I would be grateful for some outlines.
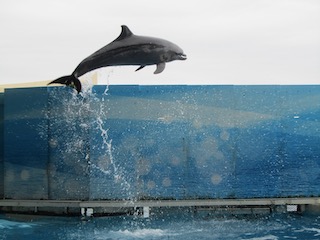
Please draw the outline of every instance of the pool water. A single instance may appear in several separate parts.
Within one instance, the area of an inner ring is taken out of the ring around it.
[[[320,239],[320,217],[314,216],[289,215],[285,214],[264,216],[234,217],[212,217],[206,218],[195,215],[176,213],[172,213],[170,216],[161,214],[159,215],[153,215],[149,218],[145,219],[139,216],[119,216],[92,218],[84,221],[77,217],[50,217],[20,221],[0,215],[0,239],[16,240],[21,239],[27,240],[60,239],[66,240],[81,239],[95,239],[99,240],[124,239],[181,239],[185,240],[204,239],[235,239],[266,240],[289,239]]]

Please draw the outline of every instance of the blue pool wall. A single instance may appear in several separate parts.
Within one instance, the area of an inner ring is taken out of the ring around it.
[[[298,86],[281,86],[277,85],[259,86],[188,86],[184,85],[170,86],[118,86],[93,86],[92,92],[77,96],[72,89],[63,87],[41,88],[9,89],[2,95],[3,111],[3,145],[0,149],[3,164],[1,188],[3,197],[11,199],[68,199],[72,200],[125,199],[168,199],[239,198],[302,197],[320,196],[320,85]]]
[[[2,93],[0,93],[0,198],[3,198],[4,196],[4,94]]]

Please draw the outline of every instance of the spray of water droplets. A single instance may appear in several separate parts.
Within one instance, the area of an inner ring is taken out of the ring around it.
[[[127,179],[128,175],[123,167],[119,165],[113,155],[112,139],[108,136],[109,127],[106,122],[108,113],[108,96],[109,86],[106,86],[104,92],[99,94],[94,94],[91,88],[85,88],[83,92],[79,94],[67,88],[51,88],[49,91],[48,109],[46,114],[48,123],[47,134],[45,134],[46,127],[42,126],[39,127],[39,135],[43,138],[48,138],[48,145],[51,152],[58,151],[61,159],[59,159],[61,166],[66,164],[70,167],[77,168],[77,174],[80,174],[89,175],[95,172],[99,172],[106,177],[113,179],[114,185],[122,187],[121,192],[126,193],[127,198],[132,199],[131,186]],[[99,155],[99,159],[93,159],[94,156],[89,153],[94,150]],[[95,142],[90,138],[95,135]]]

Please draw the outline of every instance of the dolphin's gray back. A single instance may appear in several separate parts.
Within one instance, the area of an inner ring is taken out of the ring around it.
[[[109,66],[132,65],[140,65],[144,66],[149,65],[156,64],[163,61],[160,57],[162,52],[163,52],[167,49],[180,49],[178,46],[166,40],[158,38],[133,35],[133,34],[128,37],[119,40],[117,39],[92,54],[83,60],[77,67],[74,71],[73,75],[79,77],[83,75],[88,72],[98,68]]]

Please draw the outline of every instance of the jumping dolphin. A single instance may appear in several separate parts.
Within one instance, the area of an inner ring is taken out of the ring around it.
[[[84,59],[76,68],[71,75],[61,77],[47,84],[59,83],[74,87],[79,93],[81,90],[81,84],[78,78],[88,72],[102,67],[128,65],[137,65],[141,66],[135,71],[137,71],[149,65],[158,65],[154,73],[155,74],[161,73],[165,68],[166,62],[177,60],[186,60],[186,56],[181,48],[175,44],[166,40],[152,37],[134,35],[126,25],[121,25],[122,30],[120,35],[113,41]]]

